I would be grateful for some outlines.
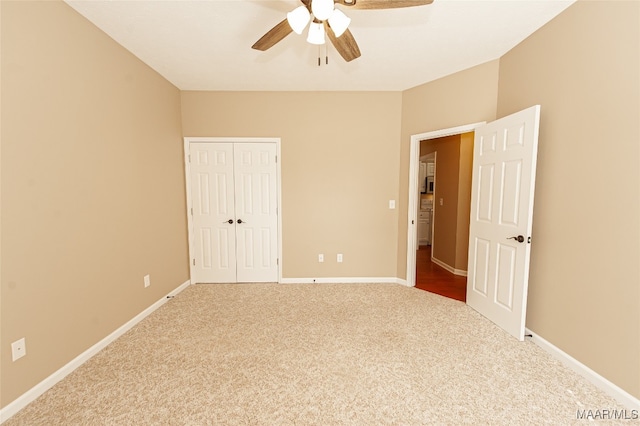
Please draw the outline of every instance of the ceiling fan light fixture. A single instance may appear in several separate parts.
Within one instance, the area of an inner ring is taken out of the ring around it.
[[[325,33],[323,24],[314,22],[310,24],[308,33],[307,42],[317,45],[321,45],[325,43]]]
[[[298,34],[302,34],[304,29],[310,20],[310,14],[306,6],[303,5],[298,7],[291,12],[287,13],[287,20],[293,31]]]
[[[311,9],[313,14],[315,18],[321,21],[325,21],[331,16],[334,9],[334,0],[312,0],[311,5]]]
[[[347,29],[351,21],[352,20],[341,11],[337,9],[335,9],[332,14],[328,21],[330,26],[334,33],[336,37],[340,37]]]

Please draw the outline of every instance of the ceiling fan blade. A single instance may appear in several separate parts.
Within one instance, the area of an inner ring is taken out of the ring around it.
[[[265,51],[273,46],[284,38],[288,35],[293,31],[286,18],[284,20],[275,26],[269,31],[260,38],[251,48],[262,51]]]
[[[361,56],[361,53],[357,44],[351,32],[347,29],[340,37],[336,37],[335,34],[329,25],[327,21],[324,22],[325,31],[327,35],[336,49],[345,61],[349,62]]]
[[[370,9],[368,10],[377,9],[382,9],[401,8],[419,6],[431,4],[434,0],[334,0],[335,3],[345,6],[351,9]]]

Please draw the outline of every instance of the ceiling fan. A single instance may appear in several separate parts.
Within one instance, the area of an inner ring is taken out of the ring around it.
[[[325,44],[325,34],[329,38],[336,49],[345,61],[349,62],[361,56],[359,48],[348,27],[351,20],[339,9],[335,8],[336,3],[348,9],[372,10],[410,7],[431,4],[434,0],[300,0],[303,4],[287,14],[286,18],[261,37],[251,48],[264,51],[272,47],[293,31],[300,35],[310,21],[307,42],[319,45]]]

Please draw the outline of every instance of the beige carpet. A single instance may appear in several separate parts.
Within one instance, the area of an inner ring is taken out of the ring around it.
[[[387,284],[325,285],[234,284],[236,285],[192,285],[13,417],[4,425],[367,425],[480,424],[530,425],[598,424],[577,417],[577,410],[620,410],[624,408],[530,342],[517,342],[464,304],[413,288]]]

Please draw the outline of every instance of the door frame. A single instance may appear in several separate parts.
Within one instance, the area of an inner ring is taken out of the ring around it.
[[[278,283],[282,283],[282,266],[283,262],[282,253],[282,216],[281,193],[281,138],[269,137],[184,137],[184,153],[186,196],[186,209],[188,232],[189,264],[189,273],[190,281],[193,282],[193,254],[195,253],[193,245],[193,227],[191,211],[192,206],[190,168],[190,143],[275,143],[276,147],[276,180],[277,216],[277,228]]]
[[[409,179],[408,210],[407,243],[407,254],[406,285],[414,287],[416,283],[416,252],[418,245],[417,230],[418,202],[420,147],[420,141],[455,135],[473,131],[480,126],[487,123],[484,121],[449,128],[412,135],[410,144]],[[435,222],[434,218],[435,214],[432,217],[432,221]]]

